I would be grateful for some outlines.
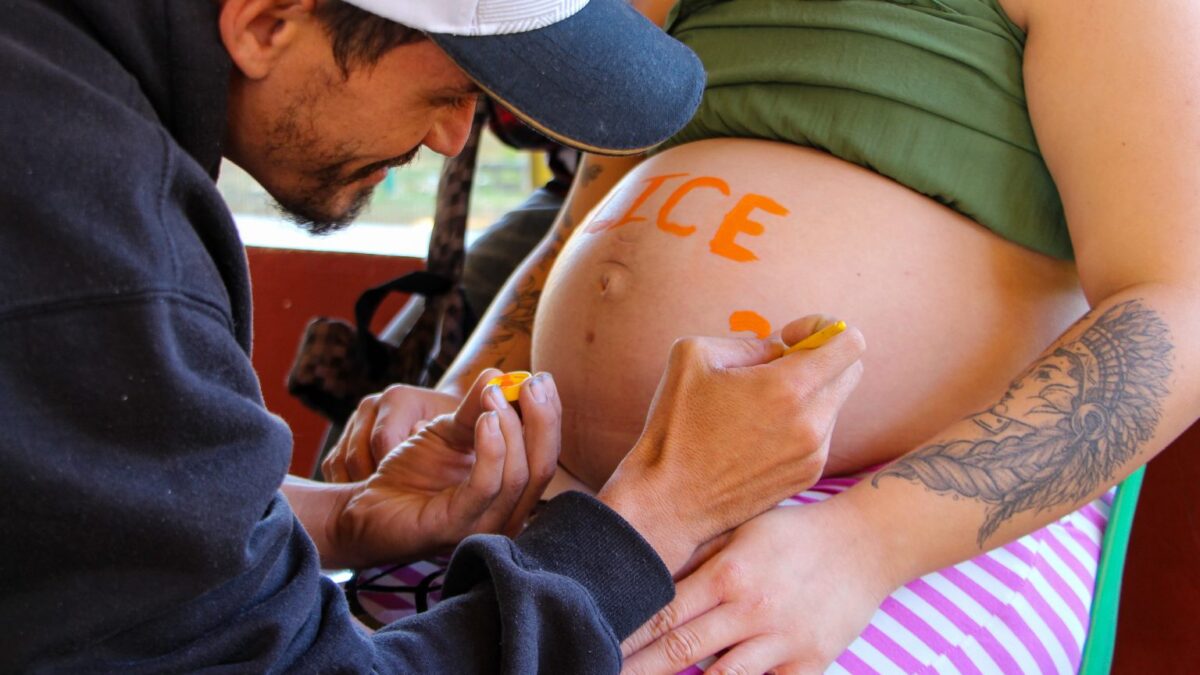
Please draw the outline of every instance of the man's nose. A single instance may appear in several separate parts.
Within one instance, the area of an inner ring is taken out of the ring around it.
[[[423,145],[436,152],[448,157],[457,155],[462,151],[470,132],[476,106],[477,98],[473,98],[471,103],[467,103],[444,109],[440,114],[423,141]]]

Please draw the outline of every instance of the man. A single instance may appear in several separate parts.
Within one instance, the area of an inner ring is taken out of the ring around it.
[[[598,501],[575,494],[551,501],[517,542],[490,535],[469,540],[458,552],[446,585],[451,599],[433,613],[366,637],[353,625],[338,589],[319,575],[318,562],[363,563],[438,549],[460,534],[511,528],[531,508],[556,457],[559,405],[552,380],[542,375],[521,391],[521,418],[480,379],[454,415],[437,419],[366,481],[328,488],[296,481],[279,493],[292,443],[285,425],[265,411],[250,363],[249,287],[240,240],[212,182],[222,154],[244,166],[300,221],[317,232],[347,223],[388,167],[403,164],[421,146],[450,155],[461,147],[477,91],[484,88],[550,135],[588,149],[622,153],[648,148],[683,123],[700,92],[695,58],[615,0],[529,3],[276,0],[0,0],[5,20],[0,28],[0,214],[0,389],[5,400],[0,572],[0,670],[162,672],[221,668],[242,672],[615,670],[621,640],[671,597],[671,576],[699,545],[817,477],[835,411],[856,381],[861,338],[851,331],[812,357],[787,356],[770,341],[691,341],[678,348],[645,435]],[[735,438],[756,440],[757,461],[688,462]],[[796,391],[794,407],[742,416],[765,386]],[[708,429],[707,420],[731,415],[744,422]],[[814,327],[810,320],[784,330],[793,340]],[[815,441],[789,450],[795,434]]]

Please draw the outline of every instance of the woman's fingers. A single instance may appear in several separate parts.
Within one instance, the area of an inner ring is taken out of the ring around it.
[[[784,650],[781,645],[779,636],[761,636],[741,643],[722,656],[709,668],[710,671],[720,673],[764,673],[771,672],[775,675],[798,674],[805,671],[792,667],[785,670],[777,666],[785,659]],[[822,669],[816,668],[812,673],[820,673]]]
[[[521,415],[524,428],[524,440],[528,477],[527,483],[503,531],[510,536],[518,534],[555,473],[561,445],[561,404],[553,378],[547,373],[538,373],[522,386],[520,394]]]
[[[665,607],[639,628],[621,644],[623,654],[627,657],[637,653],[677,628],[716,608],[721,602],[717,576],[710,565],[705,565],[695,573],[677,584],[676,597]]]
[[[625,675],[646,675],[678,672],[718,652],[747,638],[751,633],[746,616],[733,605],[722,605],[670,630],[645,648],[635,653],[625,660],[622,671]],[[730,672],[763,673],[768,669]]]

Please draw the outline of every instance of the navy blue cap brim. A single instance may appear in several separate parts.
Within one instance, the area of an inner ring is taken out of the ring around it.
[[[482,89],[539,132],[563,144],[600,154],[619,155],[642,153],[667,139],[692,119],[704,89],[704,68],[695,54],[631,8],[625,0],[591,0],[573,16],[550,26],[522,33],[488,36],[429,35]]]

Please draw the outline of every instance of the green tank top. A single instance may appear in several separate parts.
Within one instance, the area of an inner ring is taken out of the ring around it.
[[[682,0],[668,19],[667,30],[701,56],[709,76],[703,101],[693,120],[663,147],[716,137],[746,137],[776,140],[818,148],[891,178],[957,210],[1009,240],[1057,258],[1070,259],[1073,254],[1059,195],[1037,146],[1027,110],[1022,77],[1024,34],[992,0]]]

